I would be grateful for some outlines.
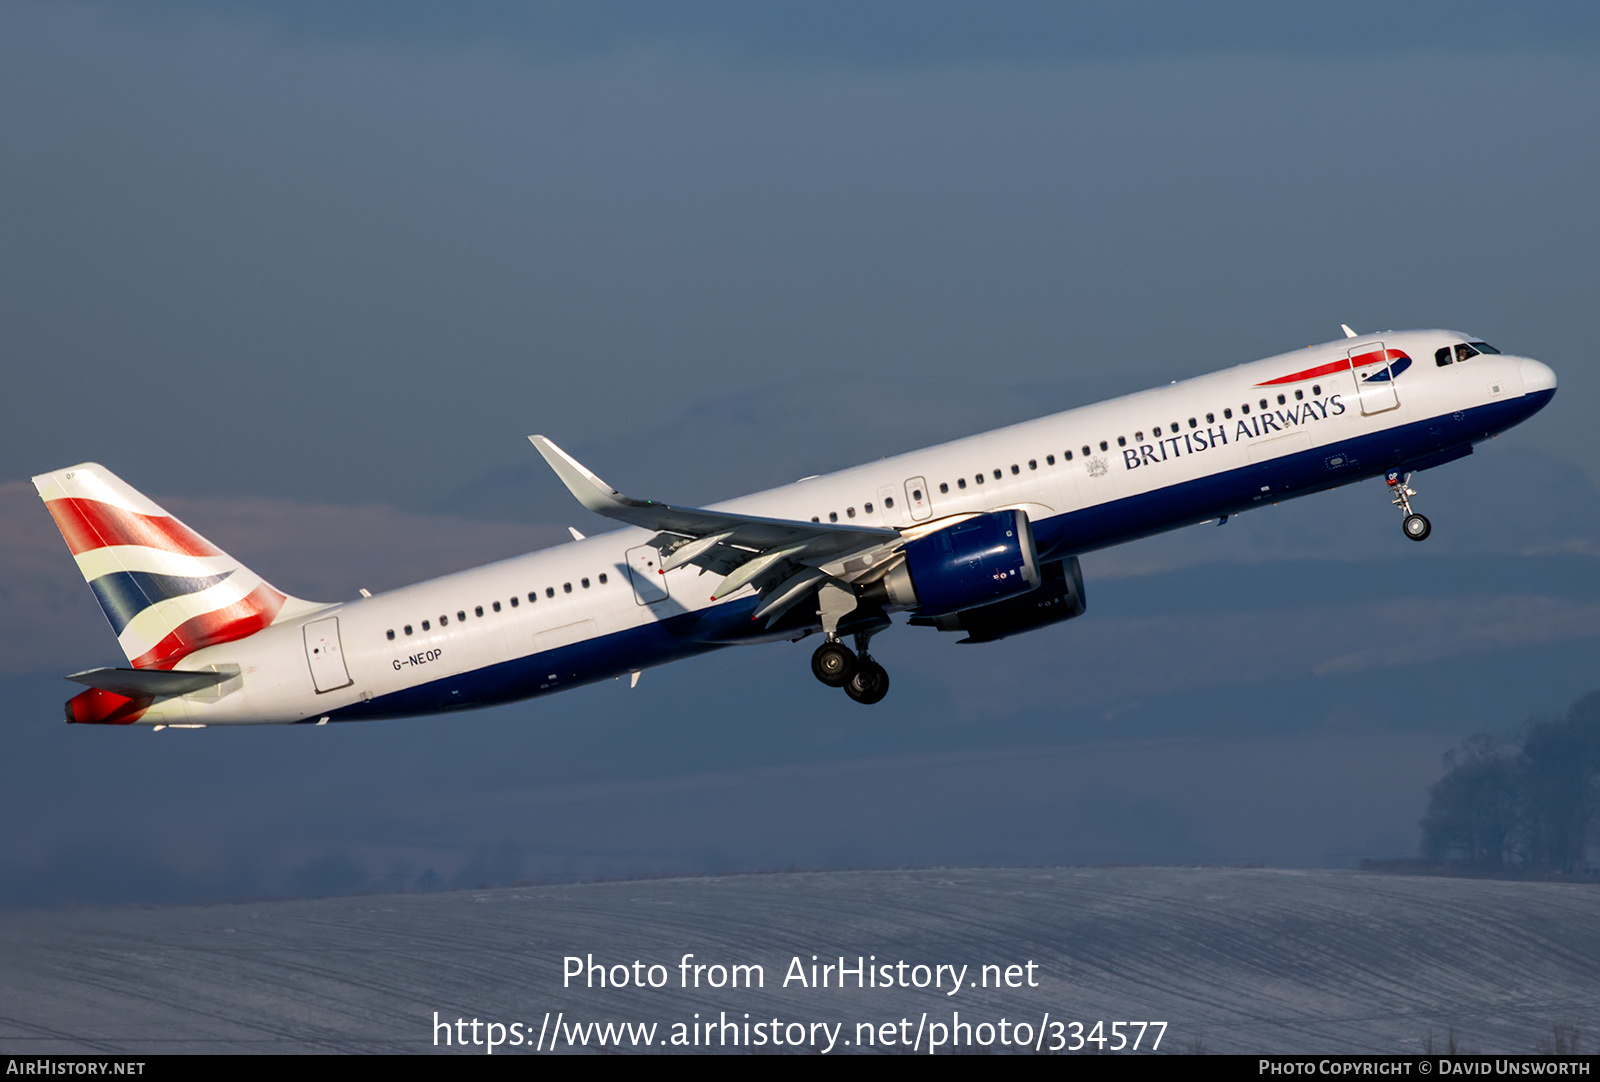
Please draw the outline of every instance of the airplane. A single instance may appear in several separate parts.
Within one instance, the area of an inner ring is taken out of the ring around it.
[[[254,723],[323,723],[431,714],[511,702],[621,676],[728,646],[821,636],[810,663],[816,679],[864,705],[884,699],[890,678],[868,646],[902,612],[910,625],[963,634],[962,643],[987,643],[1081,616],[1087,609],[1079,558],[1083,553],[1380,476],[1409,540],[1425,540],[1432,524],[1413,508],[1412,474],[1453,461],[1542,409],[1556,393],[1556,374],[1540,361],[1502,353],[1476,337],[1439,329],[1360,335],[1343,324],[1344,338],[699,509],[624,496],[542,435],[529,440],[580,503],[625,528],[547,549],[372,596],[323,604],[287,596],[97,463],[40,474],[33,481],[113,629],[130,667],[89,669],[66,678],[88,687],[65,704],[67,722],[187,728]]]

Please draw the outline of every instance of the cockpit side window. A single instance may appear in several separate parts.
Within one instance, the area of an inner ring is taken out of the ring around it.
[[[1501,351],[1482,341],[1470,343],[1470,346],[1478,352],[1482,354],[1499,355]]]
[[[1452,363],[1451,348],[1447,346],[1436,351],[1435,355],[1436,365],[1440,367],[1448,366]]]
[[[1478,351],[1471,346],[1464,343],[1458,343],[1455,347],[1455,360],[1458,362],[1464,362],[1470,358],[1478,355]]]

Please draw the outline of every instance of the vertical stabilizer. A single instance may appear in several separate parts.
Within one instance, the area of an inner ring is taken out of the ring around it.
[[[307,607],[282,593],[99,464],[87,463],[33,477],[34,483],[119,640],[122,650],[134,668],[170,669],[186,655],[205,647],[244,638],[273,623],[285,609]]]

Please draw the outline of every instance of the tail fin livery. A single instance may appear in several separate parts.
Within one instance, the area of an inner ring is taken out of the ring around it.
[[[134,669],[169,669],[195,650],[247,637],[274,622],[287,603],[298,604],[99,464],[86,463],[32,478]]]

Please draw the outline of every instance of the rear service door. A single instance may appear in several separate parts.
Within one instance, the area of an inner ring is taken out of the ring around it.
[[[353,681],[349,675],[343,658],[337,617],[331,617],[306,624],[303,629],[305,648],[316,691],[322,693],[349,686]]]

